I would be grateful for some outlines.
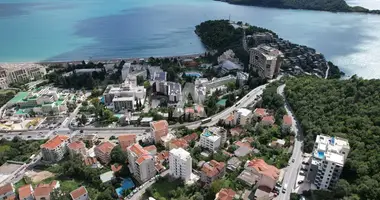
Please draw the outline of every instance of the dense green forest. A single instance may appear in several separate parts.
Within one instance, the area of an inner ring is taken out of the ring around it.
[[[351,7],[343,0],[221,0],[232,4],[251,5],[255,6],[272,7],[280,8],[295,9],[315,10],[335,12],[356,12],[369,13],[380,14],[380,10],[371,10],[358,6]]]
[[[347,80],[329,80],[306,77],[298,78],[293,78],[286,81],[285,93],[288,101],[293,109],[304,130],[305,138],[305,150],[309,152],[312,150],[314,139],[317,134],[324,134],[343,137],[349,139],[351,149],[340,180],[337,185],[335,191],[323,199],[356,199],[380,199],[380,157],[378,154],[380,151],[380,80],[364,80],[355,76]]]
[[[27,162],[30,157],[34,154],[38,153],[40,149],[40,145],[44,143],[45,141],[46,140],[37,141],[27,140],[23,140],[17,137],[13,137],[15,138],[11,141],[8,141],[4,139],[0,140],[0,165],[4,164],[7,160],[10,160],[23,162]]]

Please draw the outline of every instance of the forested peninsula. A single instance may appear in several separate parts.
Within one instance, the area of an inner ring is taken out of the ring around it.
[[[338,12],[354,12],[367,13],[380,14],[380,10],[371,10],[358,6],[350,6],[343,0],[217,0],[233,4],[244,5],[258,6],[267,7],[281,8],[288,9],[293,9],[316,10],[321,11]]]

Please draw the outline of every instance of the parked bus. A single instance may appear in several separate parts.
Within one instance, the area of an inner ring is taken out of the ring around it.
[[[201,124],[204,124],[209,122],[213,119],[209,118],[205,118],[207,119],[203,119],[201,122]]]

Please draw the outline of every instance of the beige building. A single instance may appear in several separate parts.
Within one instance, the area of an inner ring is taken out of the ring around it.
[[[144,183],[152,178],[156,175],[155,162],[154,157],[146,150],[138,144],[134,144],[134,145],[128,147],[127,149],[127,153],[130,171],[134,176],[140,183]]]
[[[99,145],[95,147],[94,151],[97,158],[104,164],[108,164],[111,160],[111,152],[115,145],[110,142],[106,141],[108,142],[104,142]]]
[[[234,113],[234,115],[235,125],[239,125],[243,126],[249,124],[251,124],[253,115],[251,110],[243,108],[238,108]]]
[[[167,121],[165,120],[162,120],[158,121],[154,121],[150,123],[150,125],[153,135],[154,138],[156,143],[159,143],[161,140],[161,138],[167,135],[168,135],[169,131],[169,126]]]
[[[272,79],[278,76],[282,62],[284,58],[284,56],[282,52],[277,49],[274,48],[263,44],[249,50],[250,54],[250,67],[258,73],[260,77],[268,79]]]
[[[0,87],[3,88],[7,88],[10,83],[21,82],[23,82],[31,80],[36,80],[41,78],[46,74],[46,70],[45,67],[39,64],[31,63],[22,63],[12,64],[6,63],[4,64],[0,64]]]
[[[79,155],[83,157],[85,157],[87,153],[87,150],[85,144],[81,141],[77,141],[73,142],[72,141],[69,145],[68,143],[68,148],[70,155],[70,156]]]
[[[67,152],[67,146],[69,142],[69,137],[64,135],[58,135],[56,136],[40,146],[42,155],[44,161],[52,163],[62,160]]]
[[[34,191],[34,195],[36,200],[55,200],[50,198],[52,197],[50,196],[52,191],[60,187],[59,181],[53,181],[49,184],[40,184],[36,187]]]
[[[125,135],[120,135],[118,138],[118,140],[122,150],[125,151],[126,151],[127,147],[128,147],[132,145],[137,142],[136,139],[136,134],[127,134]]]

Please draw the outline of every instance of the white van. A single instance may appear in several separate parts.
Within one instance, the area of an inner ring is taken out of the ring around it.
[[[288,185],[286,183],[283,187],[282,193],[285,193]]]

